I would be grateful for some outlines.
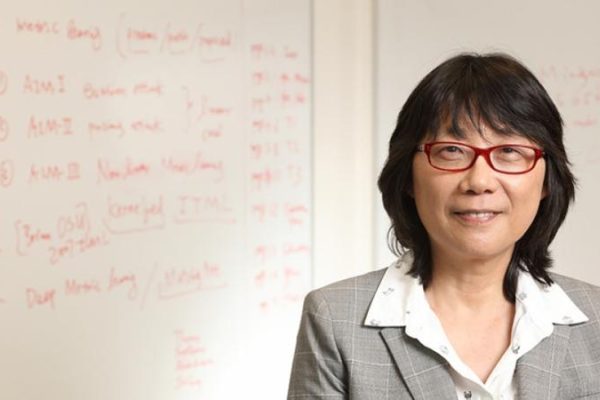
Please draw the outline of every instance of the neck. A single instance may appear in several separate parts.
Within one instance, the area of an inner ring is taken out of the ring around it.
[[[433,309],[461,312],[477,312],[487,309],[504,309],[513,305],[505,299],[503,292],[503,282],[511,258],[512,252],[495,257],[485,259],[456,257],[446,254],[438,254],[437,258],[434,251],[433,258],[432,278],[426,290],[428,300]]]

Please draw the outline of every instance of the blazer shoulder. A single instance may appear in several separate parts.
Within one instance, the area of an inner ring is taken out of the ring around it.
[[[309,292],[306,297],[304,303],[304,312],[314,313],[320,315],[327,314],[330,319],[356,320],[361,322],[364,317],[374,295],[384,275],[387,268],[381,269],[335,282]]]
[[[597,320],[600,313],[600,287],[577,279],[558,274],[552,273],[550,276],[563,290],[569,297],[581,310],[585,314],[592,320]]]

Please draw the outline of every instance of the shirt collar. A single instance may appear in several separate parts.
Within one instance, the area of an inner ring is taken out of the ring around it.
[[[369,308],[365,320],[365,326],[382,327],[398,327],[405,326],[424,313],[415,312],[428,306],[424,291],[419,279],[407,274],[413,262],[412,252],[406,252],[393,264],[388,267],[381,281]],[[552,332],[552,324],[571,325],[588,321],[587,317],[571,300],[557,283],[547,286],[535,280],[528,272],[520,271],[518,279],[516,299],[524,309],[524,313],[542,330]]]
[[[516,297],[516,301],[520,303],[524,309],[524,313],[539,327],[546,325],[571,325],[589,321],[588,317],[578,308],[559,285],[556,282],[549,286],[537,281],[527,272],[521,271],[519,274]]]

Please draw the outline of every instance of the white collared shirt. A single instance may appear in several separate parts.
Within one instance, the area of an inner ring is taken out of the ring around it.
[[[449,341],[439,320],[427,302],[423,288],[418,279],[406,274],[412,264],[412,253],[408,252],[387,269],[369,308],[365,322],[366,326],[391,327],[404,327],[407,335],[414,338],[444,358],[450,366],[450,373],[454,382],[458,399],[485,400],[513,400],[517,398],[515,382],[513,378],[517,360],[543,340],[552,334],[554,324],[567,325],[584,322],[589,320],[556,283],[550,286],[539,284],[528,272],[520,272],[518,278],[515,311],[510,345],[495,367],[485,383],[461,360]]]

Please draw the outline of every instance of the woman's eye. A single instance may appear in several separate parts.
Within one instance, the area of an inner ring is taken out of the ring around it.
[[[448,160],[453,160],[462,159],[465,157],[466,153],[465,149],[460,146],[454,145],[441,145],[434,148],[432,153],[434,157],[441,159]]]
[[[462,152],[462,149],[457,146],[447,146],[443,148],[442,151],[451,153],[455,153]]]
[[[501,148],[500,149],[501,153],[500,151],[501,156],[508,157],[521,157],[525,154],[524,153],[523,149],[516,147],[503,147]]]

